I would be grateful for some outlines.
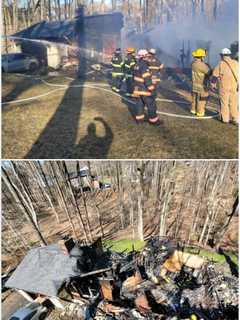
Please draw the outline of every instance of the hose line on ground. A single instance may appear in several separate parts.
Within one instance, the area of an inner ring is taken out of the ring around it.
[[[60,87],[60,88],[49,91],[40,95],[22,99],[9,101],[7,102],[3,102],[2,105],[16,104],[39,99],[47,96],[58,91],[65,90],[69,88],[88,88],[92,89],[101,90],[121,98],[126,101],[130,103],[135,105],[137,103],[136,102],[113,91],[108,89],[104,88],[104,86],[109,87],[109,86],[110,85],[99,82],[88,82],[83,84],[75,85],[67,85],[52,83],[40,78],[34,78],[29,75],[25,75],[17,74],[15,75],[20,76],[32,78],[35,80],[39,80],[46,85],[52,87]],[[211,116],[206,116],[198,118],[199,117],[185,115],[181,115],[159,111],[156,112],[160,115],[161,115],[180,118],[198,120],[211,119],[217,117],[218,117],[219,114],[217,110],[211,110],[216,113],[215,114]],[[160,102],[176,103],[189,105],[191,103],[186,101],[176,100],[157,98],[156,100]],[[70,80],[74,80],[73,78],[65,77],[65,78]]]

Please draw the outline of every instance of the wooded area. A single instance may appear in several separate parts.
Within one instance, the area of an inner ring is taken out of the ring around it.
[[[151,26],[165,22],[183,18],[183,16],[194,16],[202,13],[211,20],[216,19],[222,8],[224,0],[148,0],[111,0],[111,2],[104,0],[66,0],[62,1],[58,0],[27,0],[23,1],[11,0],[2,0],[3,26],[4,34],[8,35],[30,26],[41,21],[54,21],[74,18],[77,8],[81,5],[85,5],[85,13],[88,15],[98,13],[102,13],[114,11],[121,11],[125,17],[125,23],[127,27],[135,27],[142,30],[144,27]]]
[[[237,249],[237,224],[229,237],[225,237],[233,220],[238,216],[238,189],[237,162],[215,162],[199,161],[193,162],[157,161],[113,162],[105,161],[97,162],[31,161],[12,162],[6,161],[2,167],[2,254],[22,256],[32,246],[49,244],[66,235],[70,235],[85,242],[89,243],[101,236],[105,239],[138,239],[142,240],[154,235],[166,236],[202,246],[209,246],[216,247],[225,241],[232,250]],[[68,178],[73,174],[76,174],[83,165],[88,165],[91,175],[98,176],[99,181],[112,184],[110,189],[83,191],[81,177],[74,180]]]

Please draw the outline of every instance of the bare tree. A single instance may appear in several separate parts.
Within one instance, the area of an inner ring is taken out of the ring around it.
[[[11,194],[14,200],[18,205],[18,207],[23,213],[31,224],[37,235],[42,245],[46,245],[47,244],[41,232],[37,223],[36,224],[35,212],[32,211],[32,205],[29,206],[29,204],[24,197],[23,197],[21,192],[17,186],[13,182],[10,178],[7,172],[3,167],[2,170],[2,177],[3,181]]]
[[[87,188],[79,174],[80,168],[90,164],[86,161],[72,161],[10,162],[3,162],[2,177],[2,202],[4,221],[8,234],[14,229],[12,243],[18,242],[18,246],[25,250],[32,240],[36,241],[36,236],[41,244],[54,241],[61,235],[71,235],[82,241],[89,243],[101,236],[105,239],[123,237],[142,240],[152,235],[165,236],[176,238],[206,247],[211,243],[217,246],[227,232],[229,226],[237,214],[238,202],[238,171],[236,162],[214,162],[198,161],[194,162],[154,161],[116,162],[102,161],[90,162],[91,175],[98,175],[99,187],[94,186],[89,176],[89,183]],[[23,230],[29,224],[34,232],[28,238]],[[112,183],[111,189],[100,188],[106,181]],[[46,229],[46,220],[50,227]],[[27,239],[26,244],[23,239]]]

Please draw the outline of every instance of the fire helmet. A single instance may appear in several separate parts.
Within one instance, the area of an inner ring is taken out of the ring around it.
[[[207,54],[205,49],[201,48],[198,48],[198,49],[192,52],[192,56],[196,58],[206,57]]]
[[[129,53],[135,53],[136,52],[135,48],[130,47],[128,48],[127,48],[126,52]]]
[[[141,58],[147,57],[148,55],[148,51],[144,49],[142,49],[138,51],[138,56]]]
[[[156,49],[152,48],[149,50],[149,52],[150,54],[155,55],[156,53]]]
[[[225,48],[221,50],[221,54],[224,55],[231,55],[231,50],[227,48]]]
[[[117,54],[121,53],[121,48],[117,48],[115,51],[116,55]]]

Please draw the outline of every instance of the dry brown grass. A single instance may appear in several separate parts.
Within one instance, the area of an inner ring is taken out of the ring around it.
[[[4,106],[2,115],[3,123],[2,158],[116,158],[156,158],[160,159],[173,158],[179,159],[184,158],[238,158],[238,129],[231,125],[224,125],[215,119],[201,121],[161,116],[164,123],[160,128],[150,127],[147,123],[137,127],[130,114],[127,105],[120,98],[103,91],[91,89],[72,88],[66,91],[60,91],[45,98],[16,105]],[[20,99],[40,94],[53,89],[39,82],[11,75],[3,77],[3,100]],[[162,82],[161,98],[189,99],[189,93],[183,90],[177,90],[171,83]],[[158,109],[161,111],[185,115],[189,115],[186,106],[174,103],[158,102]],[[71,83],[72,82],[61,77],[49,79],[53,82]],[[105,129],[101,121],[95,118],[102,118],[109,127],[109,134],[105,138]],[[96,136],[90,128],[94,129],[94,124],[96,129]],[[77,80],[74,84],[80,83]]]

